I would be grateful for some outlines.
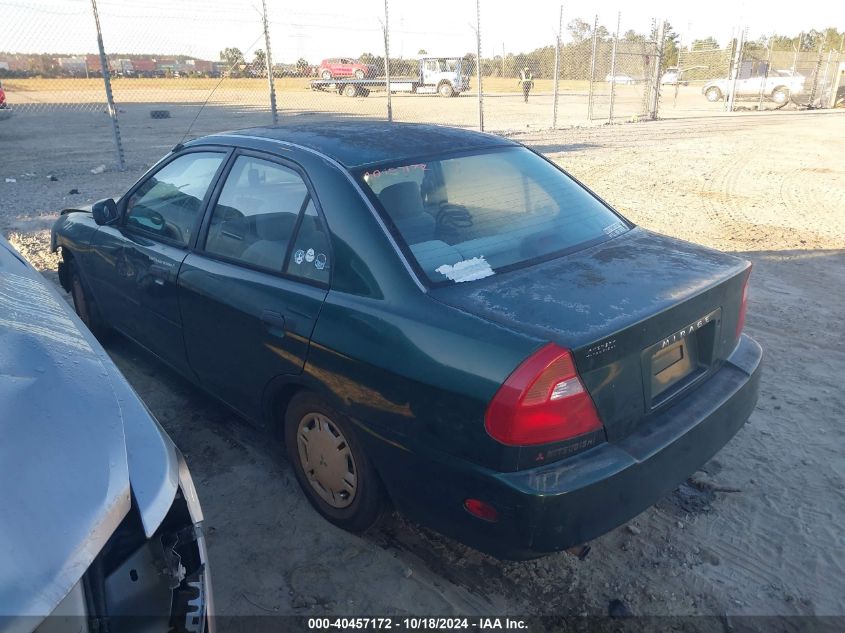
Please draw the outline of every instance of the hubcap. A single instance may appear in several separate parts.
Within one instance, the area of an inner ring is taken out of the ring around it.
[[[337,426],[327,417],[318,413],[312,413],[307,415],[300,421],[297,432],[298,453],[303,470],[314,491],[329,505],[338,509],[348,507],[354,500],[357,490],[357,468],[348,442]]]

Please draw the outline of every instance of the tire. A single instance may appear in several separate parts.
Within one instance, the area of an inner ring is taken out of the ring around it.
[[[286,450],[301,488],[311,504],[323,517],[340,528],[357,533],[363,532],[373,526],[383,515],[387,506],[387,497],[379,477],[358,441],[353,424],[311,392],[300,392],[290,402],[285,413],[285,440]]]
[[[775,88],[771,94],[771,100],[780,105],[784,104],[789,100],[790,96],[790,92],[788,88],[781,86]]]
[[[101,317],[98,309],[89,292],[86,288],[77,269],[75,261],[71,260],[69,263],[70,271],[70,277],[71,293],[76,313],[90,331],[99,339],[107,333],[108,329]]]
[[[716,87],[711,87],[706,90],[705,96],[709,102],[716,102],[722,99],[722,94],[720,89]]]
[[[323,70],[321,73],[321,78],[324,80],[331,80],[332,78],[332,74],[330,70]]]
[[[365,74],[363,70],[361,69],[356,69],[354,73],[354,76],[358,79],[363,79],[365,78]]]
[[[343,87],[342,91],[342,95],[348,97],[355,97],[359,94],[356,86],[352,84],[348,84]]]
[[[438,92],[441,97],[452,97],[454,94],[454,90],[451,84],[445,81],[438,86]]]

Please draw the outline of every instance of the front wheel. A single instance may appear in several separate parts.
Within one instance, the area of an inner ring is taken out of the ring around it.
[[[449,82],[444,82],[439,85],[438,92],[441,97],[452,97],[454,93],[453,87]]]
[[[97,338],[101,338],[107,331],[107,327],[100,316],[98,309],[84,285],[80,275],[77,269],[75,260],[70,263],[71,287],[71,294],[74,304],[75,312],[86,326]]]
[[[364,71],[360,69],[356,69],[358,70],[355,70],[354,74],[357,79],[364,79],[365,75]]]
[[[711,87],[705,92],[705,96],[709,102],[715,102],[719,101],[722,97],[722,93],[719,89],[715,87]]]
[[[387,498],[378,475],[358,442],[353,425],[348,419],[327,405],[317,396],[309,392],[302,392],[293,398],[285,413],[285,437],[286,449],[300,486],[311,504],[322,516],[337,526],[352,532],[363,532],[375,524],[385,511]]]
[[[342,90],[342,94],[347,97],[353,97],[357,96],[358,92],[357,87],[351,84],[346,84]]]

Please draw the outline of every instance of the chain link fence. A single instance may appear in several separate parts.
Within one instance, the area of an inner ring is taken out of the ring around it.
[[[841,76],[845,59],[841,51],[822,40],[818,43],[815,51],[799,50],[798,43],[760,40],[749,42],[740,37],[724,48],[706,46],[691,50],[680,50],[677,65],[664,85],[660,111],[662,116],[687,116],[697,114],[715,114],[723,112],[832,108],[842,104],[845,84]]]
[[[50,115],[58,111],[94,115],[96,133],[112,131],[118,147],[147,143],[150,127],[169,117],[175,137],[257,125],[350,117],[377,120],[428,122],[503,132],[681,116],[715,115],[726,111],[833,107],[842,96],[843,53],[828,41],[746,41],[742,33],[723,48],[711,41],[684,47],[655,20],[648,34],[625,28],[626,15],[616,15],[609,27],[596,16],[589,21],[563,13],[532,17],[524,27],[514,22],[514,42],[495,40],[484,20],[504,17],[496,4],[457,9],[433,33],[423,30],[415,4],[364,0],[339,12],[320,5],[291,9],[272,0],[232,0],[224,4],[151,0],[139,5],[113,0],[0,0],[5,36],[0,45],[0,76],[9,115],[44,117],[44,133],[59,134],[71,120]]]

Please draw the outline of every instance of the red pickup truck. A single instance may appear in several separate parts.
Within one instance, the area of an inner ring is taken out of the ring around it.
[[[333,58],[329,59],[324,59],[321,63],[318,70],[318,75],[325,80],[342,77],[354,77],[358,79],[363,79],[374,75],[375,69],[372,65],[363,63],[358,60],[350,58]]]
[[[2,86],[2,83],[0,83],[0,109],[7,108],[5,93]]]

